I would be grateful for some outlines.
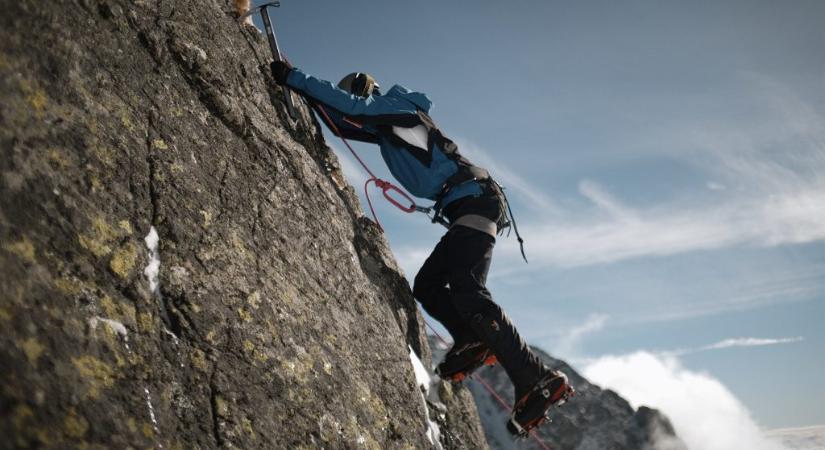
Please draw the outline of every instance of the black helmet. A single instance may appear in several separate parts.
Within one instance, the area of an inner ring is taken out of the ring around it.
[[[369,74],[358,72],[347,74],[338,84],[338,87],[352,94],[363,97],[368,97],[380,87],[373,77]]]

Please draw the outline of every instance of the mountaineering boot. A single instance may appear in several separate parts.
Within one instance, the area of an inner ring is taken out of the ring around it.
[[[463,344],[455,344],[445,356],[443,361],[438,365],[435,372],[443,379],[454,382],[460,382],[468,376],[475,370],[483,365],[494,365],[497,361],[495,356],[486,345],[479,341]]]
[[[547,419],[547,410],[556,403],[558,407],[566,402],[575,392],[564,373],[552,370],[538,380],[531,390],[517,400],[513,408],[510,419],[507,423],[507,428],[510,433],[519,437],[525,437],[534,428],[538,426]]]

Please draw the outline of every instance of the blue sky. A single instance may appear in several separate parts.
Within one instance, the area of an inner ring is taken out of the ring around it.
[[[521,263],[515,239],[499,239],[489,283],[493,293],[529,341],[586,369],[615,356],[642,354],[670,362],[670,377],[696,373],[722,385],[747,418],[763,429],[825,423],[825,212],[825,1],[631,2],[436,2],[287,2],[273,14],[280,44],[295,66],[321,78],[337,80],[350,71],[371,72],[385,88],[397,83],[426,93],[434,102],[433,117],[471,160],[489,169],[508,189],[531,263]],[[443,231],[419,216],[399,212],[380,202],[377,209],[394,250],[410,280]],[[328,135],[358,191],[364,176],[345,153],[343,145]],[[389,177],[376,150],[368,145],[355,145],[377,173]],[[625,358],[623,369],[632,374],[639,359]],[[591,373],[608,386],[611,378],[594,369]]]

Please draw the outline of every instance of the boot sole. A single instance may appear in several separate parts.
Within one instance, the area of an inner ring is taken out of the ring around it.
[[[441,374],[437,369],[436,372],[442,379],[455,383],[460,383],[469,376],[477,369],[483,365],[492,366],[497,363],[497,357],[493,354],[491,354],[480,361],[474,363],[469,367],[454,373],[447,375]]]

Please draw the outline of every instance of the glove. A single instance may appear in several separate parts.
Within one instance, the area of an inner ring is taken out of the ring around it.
[[[288,62],[284,61],[273,61],[270,65],[271,72],[274,79],[277,84],[282,85],[286,84],[287,77],[293,68]]]

